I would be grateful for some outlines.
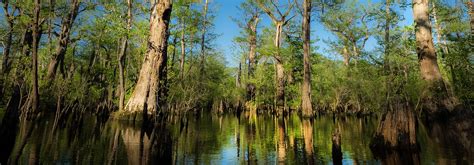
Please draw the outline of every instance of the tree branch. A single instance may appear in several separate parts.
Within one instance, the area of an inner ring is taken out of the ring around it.
[[[271,4],[273,5],[275,9],[278,13],[281,17],[282,15],[281,11],[280,11],[278,6],[274,3],[274,0],[270,0]]]
[[[273,20],[271,21],[277,22],[279,21],[270,10],[271,9],[269,9],[259,0],[257,1],[258,7],[259,5],[261,9],[262,7],[262,10]]]
[[[290,5],[288,9],[285,13],[285,14],[281,16],[284,17],[288,16],[295,4],[296,3],[291,3],[291,0],[288,0],[288,4]]]

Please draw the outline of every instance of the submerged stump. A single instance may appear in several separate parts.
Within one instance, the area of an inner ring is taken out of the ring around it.
[[[376,131],[375,135],[370,144],[371,149],[376,152],[381,151],[394,150],[418,150],[418,145],[416,139],[416,132],[417,122],[414,112],[406,105],[402,104],[398,104],[389,111],[385,113],[382,117],[378,127]]]

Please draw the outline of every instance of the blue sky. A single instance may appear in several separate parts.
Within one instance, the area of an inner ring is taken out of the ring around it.
[[[233,47],[233,38],[240,35],[240,30],[236,23],[231,20],[231,17],[235,18],[239,18],[238,14],[240,13],[237,6],[245,0],[213,0],[209,2],[211,2],[216,10],[215,13],[216,16],[215,21],[215,33],[220,35],[215,42],[219,50],[223,52],[225,56],[229,66],[236,66],[237,62],[235,56],[236,52]],[[319,38],[319,41],[313,43],[313,46],[317,46],[320,48],[316,51],[330,58],[339,59],[339,57],[333,53],[328,51],[328,46],[324,42],[324,40],[329,40],[335,38],[330,32],[325,29],[323,25],[314,20],[311,27],[311,37],[313,41]],[[411,25],[413,22],[412,16],[412,12],[411,8],[399,11],[400,14],[404,16],[405,20],[404,20],[398,24],[403,25]],[[374,49],[378,45],[374,38],[370,38],[366,45],[366,50],[370,51]],[[263,23],[259,26],[270,26],[270,22],[268,16],[262,14]],[[368,0],[361,0],[358,2],[363,4],[379,2],[381,0],[376,0],[368,3]]]
[[[224,53],[229,66],[236,66],[237,62],[235,57],[237,53],[233,44],[233,40],[235,37],[240,35],[240,30],[236,23],[231,20],[231,18],[239,18],[239,14],[241,13],[237,7],[245,0],[210,0],[212,10],[215,9],[214,13],[216,17],[214,21],[215,25],[214,32],[219,35],[217,39],[216,37],[215,43],[220,51]],[[328,46],[323,42],[326,40],[334,39],[334,36],[328,31],[316,20],[313,20],[311,28],[312,32],[311,36],[313,41],[320,39],[312,45],[320,48],[312,51],[316,51],[330,58],[337,59],[341,58],[328,50]],[[411,8],[409,8],[398,12],[406,19],[399,23],[401,25],[411,25],[413,22],[412,16],[412,12]],[[261,28],[271,26],[269,18],[263,13],[261,24],[260,23]],[[366,45],[366,50],[371,50],[377,46],[375,39],[371,38]],[[378,2],[381,0],[359,0],[359,3],[365,4]],[[0,8],[0,21],[4,22],[3,8]],[[0,46],[0,50],[2,49]]]

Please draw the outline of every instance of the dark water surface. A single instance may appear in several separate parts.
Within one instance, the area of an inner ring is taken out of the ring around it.
[[[53,117],[42,120],[36,123],[22,123],[10,130],[15,136],[9,140],[5,135],[1,137],[2,142],[11,144],[12,148],[5,147],[0,148],[3,162],[7,159],[12,163],[26,164],[30,163],[51,164],[245,164],[275,164],[279,162],[284,162],[288,164],[391,164],[472,164],[473,160],[458,147],[447,142],[446,138],[430,136],[427,130],[422,124],[418,125],[418,141],[420,145],[421,151],[412,153],[392,153],[376,158],[369,148],[369,144],[378,122],[378,118],[372,117],[359,118],[355,117],[334,118],[330,116],[324,116],[309,120],[303,120],[296,115],[280,119],[269,116],[250,117],[246,116],[225,115],[221,116],[201,114],[184,118],[176,118],[154,129],[145,129],[118,121],[99,122],[95,117],[86,116],[81,120],[59,125],[56,129],[52,128],[55,122]],[[333,162],[331,137],[336,128],[341,129],[343,159]]]

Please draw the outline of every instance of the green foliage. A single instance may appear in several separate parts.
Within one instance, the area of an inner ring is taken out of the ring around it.
[[[219,52],[214,42],[217,36],[214,32],[215,5],[211,2],[205,21],[203,11],[204,5],[202,1],[190,0],[179,0],[174,2],[170,27],[170,36],[167,67],[168,95],[167,102],[173,110],[184,111],[208,108],[222,101],[228,106],[235,103],[241,103],[246,97],[248,83],[256,86],[255,107],[272,107],[275,103],[275,63],[274,54],[278,51],[281,55],[284,66],[286,83],[285,88],[286,106],[292,109],[299,109],[301,102],[301,87],[303,79],[303,45],[300,17],[296,14],[298,7],[294,7],[286,19],[290,19],[283,29],[281,48],[277,49],[274,44],[275,34],[274,24],[266,26],[257,25],[257,63],[254,77],[248,75],[248,36],[251,32],[246,25],[255,13],[263,20],[265,15],[260,7],[264,6],[278,14],[277,7],[284,13],[291,6],[283,2],[275,5],[266,0],[258,1],[247,0],[240,7],[242,13],[233,20],[242,27],[241,34],[235,38],[237,53],[236,61],[242,64],[241,70],[228,66],[224,59],[228,52]],[[406,4],[398,1],[394,2],[387,16],[384,3],[363,4],[352,1],[313,1],[316,13],[313,20],[323,25],[327,31],[333,33],[335,37],[325,43],[330,46],[330,52],[342,57],[334,59],[329,58],[330,53],[315,53],[318,47],[312,47],[312,103],[316,111],[335,112],[377,112],[385,109],[387,101],[396,97],[402,98],[412,105],[417,105],[424,84],[420,77],[413,26],[401,26],[400,22],[405,18],[401,14]],[[149,2],[133,2],[133,20],[131,32],[126,29],[127,9],[126,2],[81,2],[79,14],[73,25],[64,61],[60,65],[57,78],[50,84],[46,77],[48,65],[59,44],[58,38],[61,28],[62,18],[66,16],[70,8],[69,2],[57,2],[53,9],[49,2],[43,2],[41,10],[41,27],[43,32],[39,48],[39,67],[41,107],[54,110],[58,98],[62,98],[62,105],[72,105],[94,111],[101,105],[105,104],[114,111],[118,102],[118,56],[122,39],[128,35],[129,43],[126,54],[125,71],[126,100],[133,91],[139,75],[139,71],[148,47],[147,41],[149,33]],[[466,9],[435,1],[440,29],[433,28],[434,32],[441,35],[441,39],[435,41],[441,70],[452,92],[465,105],[472,106],[474,77],[472,46]],[[14,12],[13,41],[11,46],[12,68],[2,84],[5,92],[4,98],[11,97],[12,85],[21,85],[22,93],[27,95],[31,85],[31,57],[27,54],[30,50],[25,38],[32,20],[32,2],[10,2],[20,9]],[[378,44],[372,51],[367,50],[365,43],[371,38],[376,39]],[[386,43],[384,30],[387,20],[390,25],[390,43]],[[180,77],[180,54],[185,53],[183,78]],[[5,20],[0,23],[0,34],[6,34],[9,28]],[[350,58],[348,65],[343,64],[342,58]],[[240,71],[241,84],[235,83]],[[6,37],[1,36],[0,41],[5,44]],[[180,46],[181,42],[186,43],[183,51]],[[443,46],[447,47],[449,51],[444,53]],[[312,46],[318,46],[319,42],[314,42]],[[14,10],[10,4],[9,11]],[[387,71],[385,64],[390,66]],[[204,34],[205,41],[201,41]]]
[[[377,4],[368,6],[361,4],[357,4],[356,1],[347,1],[337,5],[333,9],[328,11],[321,16],[321,21],[327,29],[333,33],[336,37],[336,40],[332,41],[328,41],[329,44],[334,51],[343,56],[343,57],[348,63],[352,59],[356,59],[360,57],[363,52],[366,43],[369,38],[373,32],[370,26],[374,16],[375,10],[377,8]]]

